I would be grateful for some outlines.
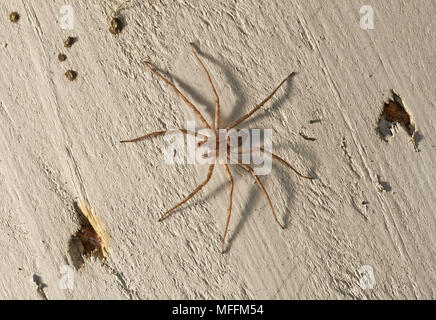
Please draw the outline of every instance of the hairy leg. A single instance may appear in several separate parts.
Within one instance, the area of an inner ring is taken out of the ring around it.
[[[212,175],[214,167],[214,164],[213,164],[209,166],[209,169],[208,174],[205,180],[190,194],[182,201],[176,205],[172,208],[165,212],[158,220],[159,222],[166,218],[167,216],[177,208],[188,201],[190,199],[208,183]]]
[[[259,148],[259,149],[262,153],[266,153],[271,155],[273,159],[275,159],[279,161],[283,164],[287,166],[291,169],[299,176],[306,179],[310,179],[311,180],[316,178],[305,176],[295,169],[295,168],[282,158],[277,155],[274,154],[263,149],[264,148]],[[249,148],[250,152],[254,151],[252,150],[257,150],[257,148]],[[240,153],[244,153],[245,152],[241,150]]]
[[[223,236],[222,243],[222,253],[226,252],[225,251],[225,241],[227,234],[231,215],[232,209],[232,200],[234,185],[234,183],[232,175],[228,165],[224,163],[225,170],[229,180],[230,186],[229,201],[227,213],[227,217],[225,229]]]
[[[170,131],[168,130],[164,131],[159,131],[150,133],[143,136],[138,137],[133,139],[126,140],[122,140],[119,142],[123,143],[127,143],[136,142],[147,139],[148,138],[161,135],[165,135],[165,134]],[[196,136],[200,136],[204,139],[208,137],[198,133],[189,131],[185,129],[177,129],[186,135],[188,134]]]
[[[235,127],[236,126],[247,119],[248,118],[263,106],[267,101],[271,99],[271,98],[282,85],[290,78],[296,73],[294,72],[293,72],[285,78],[272,92],[270,95],[269,95],[259,104],[252,110],[248,113],[242,116],[238,119],[231,123],[226,129],[228,130]]]
[[[220,124],[220,106],[219,97],[216,91],[215,87],[209,74],[205,66],[198,56],[194,47],[193,43],[190,43],[191,48],[193,53],[195,57],[198,61],[204,71],[205,72],[212,90],[214,95],[216,104],[215,105],[215,131],[219,130]]]
[[[242,168],[251,173],[259,187],[261,189],[265,196],[270,206],[275,220],[279,225],[283,230],[284,228],[284,227],[279,221],[277,217],[273,206],[269,196],[262,183],[259,178],[255,173],[253,169],[249,166],[244,164],[239,164],[238,162],[238,166],[242,167]]]
[[[177,87],[163,76],[160,72],[156,70],[151,66],[149,62],[145,61],[144,60],[145,65],[155,74],[172,88],[179,96],[194,112],[199,118],[203,124],[206,128],[211,129],[210,125],[208,123],[201,113],[181,92]]]

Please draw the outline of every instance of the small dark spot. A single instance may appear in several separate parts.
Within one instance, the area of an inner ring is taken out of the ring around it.
[[[421,142],[424,138],[424,137],[421,133],[420,131],[415,131],[413,138],[414,137],[415,146],[417,151],[420,151],[418,147]]]
[[[367,201],[362,201],[362,205],[367,205],[370,203]]]
[[[17,12],[12,12],[10,15],[10,21],[14,23],[17,23],[19,21],[20,17],[19,13]]]
[[[392,189],[389,183],[385,181],[382,181],[380,176],[378,174],[377,177],[377,186],[380,192],[388,192],[392,191]]]
[[[75,71],[71,70],[67,70],[65,73],[66,78],[70,81],[72,81],[76,80],[78,73]]]
[[[299,132],[299,135],[304,139],[308,141],[316,141],[316,138],[310,137],[309,137],[303,133],[301,132]]]
[[[66,60],[67,58],[67,56],[65,54],[61,53],[59,53],[58,58],[59,61],[62,62]]]
[[[83,266],[85,262],[83,258],[83,255],[85,250],[78,236],[74,235],[70,238],[68,252],[70,257],[72,261],[73,266],[78,270]]]
[[[310,124],[321,123],[321,120],[319,119],[313,119],[315,120],[310,120],[309,122]]]
[[[69,48],[71,48],[73,44],[77,41],[77,38],[75,37],[68,37],[64,42],[64,47]]]
[[[112,34],[116,35],[120,33],[123,29],[123,23],[121,19],[116,17],[111,19],[109,30]]]

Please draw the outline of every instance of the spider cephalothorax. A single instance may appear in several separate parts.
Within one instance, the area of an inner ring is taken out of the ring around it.
[[[294,75],[294,72],[288,75],[265,99],[249,112],[229,124],[225,127],[221,127],[220,110],[220,104],[218,95],[210,76],[207,70],[197,54],[193,44],[191,43],[192,52],[204,71],[207,77],[215,98],[215,119],[213,129],[197,108],[181,92],[173,83],[168,80],[158,71],[151,66],[149,62],[145,62],[145,65],[155,74],[172,88],[176,93],[194,112],[207,130],[208,128],[211,134],[206,135],[184,128],[179,130],[185,135],[200,137],[200,142],[198,142],[198,146],[204,145],[205,149],[204,158],[211,160],[209,166],[207,177],[202,183],[183,200],[163,214],[158,221],[162,221],[177,208],[189,200],[209,182],[216,164],[221,164],[224,168],[230,184],[229,200],[226,224],[222,240],[222,253],[225,253],[225,240],[227,235],[232,209],[232,202],[234,183],[229,164],[234,164],[242,168],[251,174],[262,191],[266,198],[270,206],[275,220],[281,228],[284,228],[278,219],[269,196],[254,169],[247,164],[236,161],[231,161],[231,154],[255,151],[252,148],[245,150],[240,149],[239,143],[235,144],[231,144],[228,138],[223,138],[219,133],[221,128],[227,131],[233,129],[248,118],[263,106],[276,92],[284,83]],[[311,179],[311,177],[305,176],[300,173],[287,162],[283,159],[264,148],[258,147],[256,151],[267,154],[273,159],[277,160],[291,169],[302,178]],[[137,142],[152,137],[160,135],[164,135],[170,130],[151,132],[146,135],[133,139],[120,141],[123,143],[132,142]],[[212,153],[223,156],[223,149],[225,157],[230,162],[224,162],[216,161],[218,157],[209,155]]]

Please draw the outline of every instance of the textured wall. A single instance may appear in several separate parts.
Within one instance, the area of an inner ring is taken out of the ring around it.
[[[435,1],[279,1],[134,1],[121,12],[128,25],[117,38],[108,32],[110,5],[115,6],[115,1],[71,1],[76,16],[73,32],[59,28],[61,1],[9,1],[0,2],[0,190],[0,298],[43,298],[36,283],[44,283],[43,293],[50,299],[115,298],[186,298],[333,298],[362,299],[435,298],[435,241],[436,237],[435,198],[435,96],[436,70]],[[235,187],[227,253],[220,253],[228,200],[228,183],[224,170],[219,166],[206,188],[164,222],[156,222],[159,216],[189,193],[207,175],[207,166],[166,165],[161,155],[167,143],[161,137],[131,145],[120,144],[118,140],[168,128],[181,127],[195,116],[176,95],[141,63],[147,58],[176,83],[210,120],[213,116],[214,100],[204,74],[188,46],[194,42],[210,72],[221,99],[223,122],[228,123],[262,100],[291,71],[299,72],[263,109],[244,124],[247,128],[273,128],[273,149],[304,173],[315,173],[320,178],[311,182],[300,178],[280,165],[274,165],[271,175],[262,178],[280,218],[288,227],[284,230],[279,229],[261,192],[247,173],[232,165]],[[77,196],[86,197],[106,224],[112,249],[107,266],[91,259],[78,271],[74,271],[74,289],[60,289],[61,267],[72,263],[68,250],[70,237],[79,229],[79,219],[71,204]],[[391,88],[400,94],[419,131],[419,153],[415,151],[405,130],[398,128],[387,142],[380,139],[376,129],[383,104],[389,98]],[[359,8],[371,3],[375,16],[374,30],[361,29]],[[373,268],[375,283],[373,290],[361,289],[359,269],[366,264]],[[71,49],[63,49],[63,40],[69,35],[79,37]],[[78,72],[77,80],[69,83],[63,73],[70,67]],[[9,13],[16,10],[22,15],[17,25],[9,22]],[[61,64],[56,57],[62,51],[69,57]],[[309,142],[301,137],[300,132],[317,140]]]

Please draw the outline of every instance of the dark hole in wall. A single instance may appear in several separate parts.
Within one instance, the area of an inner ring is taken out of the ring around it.
[[[388,139],[394,135],[392,129],[398,124],[405,130],[412,139],[412,143],[413,143],[416,151],[418,152],[417,145],[422,139],[422,135],[417,132],[416,129],[415,124],[410,114],[405,107],[402,98],[392,89],[392,98],[386,103],[384,103],[383,110],[380,116],[379,120],[378,129],[380,136],[384,141],[388,141]]]

